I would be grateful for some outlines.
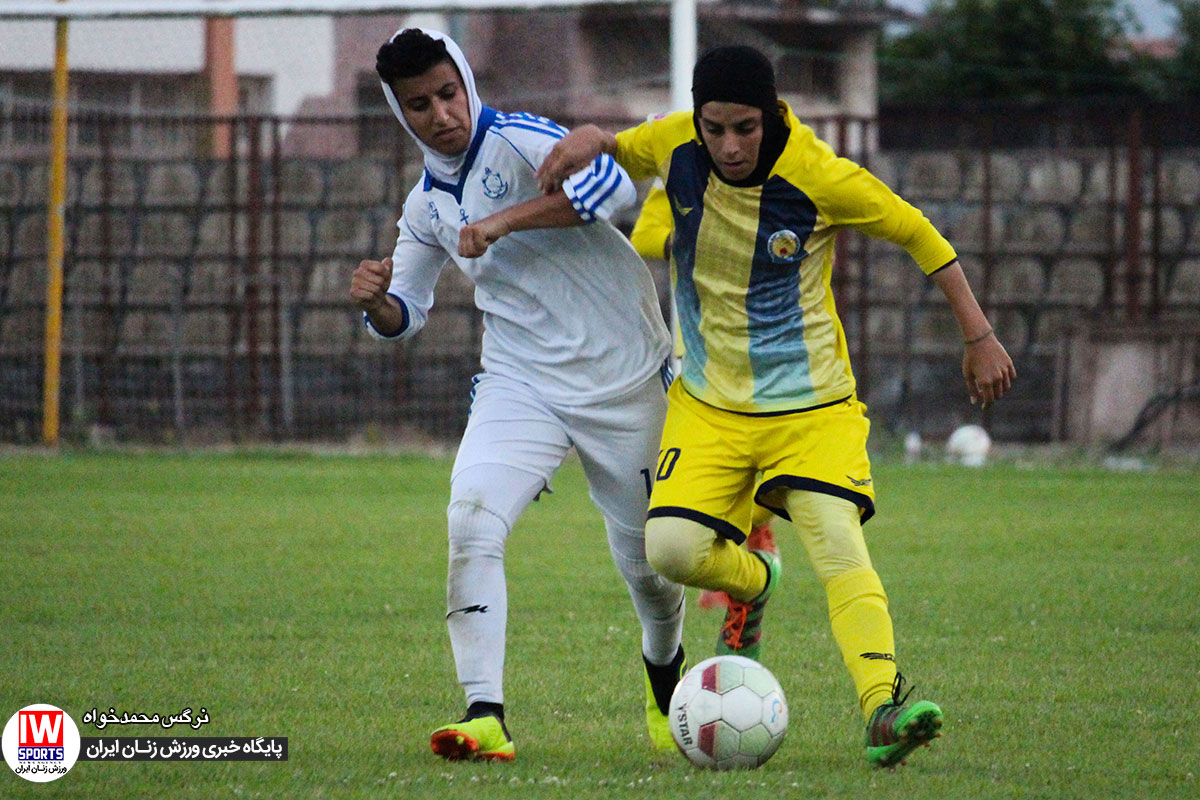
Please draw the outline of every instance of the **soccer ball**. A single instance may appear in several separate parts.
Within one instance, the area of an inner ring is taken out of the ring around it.
[[[669,704],[669,722],[675,744],[689,761],[696,766],[720,770],[759,767],[774,754],[785,737],[788,721],[788,709],[782,688],[771,672],[754,660],[739,656],[726,655],[706,659],[688,671],[675,688]]]
[[[950,459],[966,466],[976,467],[983,466],[986,461],[991,445],[991,438],[985,429],[980,426],[971,424],[959,427],[952,432],[946,443],[946,450]]]

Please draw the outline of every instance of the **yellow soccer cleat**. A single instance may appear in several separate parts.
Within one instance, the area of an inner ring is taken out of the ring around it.
[[[677,749],[670,730],[668,712],[670,698],[676,685],[687,669],[686,659],[681,645],[670,664],[662,666],[652,665],[643,655],[646,698],[645,706],[648,734],[651,746],[656,752],[673,752]]]
[[[750,551],[763,562],[767,571],[767,582],[760,594],[753,600],[746,602],[731,600],[716,644],[716,655],[740,655],[757,661],[760,657],[762,646],[762,620],[766,604],[779,581],[781,570],[781,561],[778,555],[767,550]]]
[[[515,747],[502,719],[492,713],[472,718],[466,718],[455,723],[438,728],[432,733],[430,745],[433,752],[449,761],[472,760],[489,760],[510,761],[515,760]]]

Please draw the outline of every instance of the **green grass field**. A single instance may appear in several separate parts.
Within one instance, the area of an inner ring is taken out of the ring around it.
[[[774,759],[758,771],[719,774],[693,770],[680,757],[655,762],[644,739],[638,628],[575,462],[560,471],[553,495],[534,505],[515,531],[507,552],[510,598],[507,705],[519,759],[508,765],[447,764],[429,754],[428,732],[462,711],[444,624],[446,460],[417,456],[23,454],[0,457],[1,591],[0,722],[35,701],[59,705],[79,723],[88,709],[169,714],[205,707],[211,720],[202,730],[98,730],[80,723],[81,735],[288,736],[291,758],[285,763],[79,763],[61,780],[37,786],[0,767],[0,798],[783,798],[1194,798],[1200,795],[1200,541],[1200,474],[1193,469],[1117,474],[1083,466],[998,464],[981,470],[878,462],[879,514],[867,527],[873,557],[891,598],[901,665],[920,697],[936,700],[946,711],[945,736],[894,774],[866,769],[851,684],[830,637],[822,592],[785,524],[778,530],[786,565],[782,589],[767,612],[765,660],[789,695],[789,736]],[[721,616],[697,608],[690,592],[685,644],[694,662],[709,654]]]

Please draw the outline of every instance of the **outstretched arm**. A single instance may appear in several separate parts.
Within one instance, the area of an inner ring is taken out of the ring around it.
[[[535,228],[554,228],[580,226],[586,224],[565,193],[561,189],[552,194],[539,196],[502,210],[481,220],[470,224],[461,229],[458,250],[460,257],[475,258],[482,256],[490,246],[504,236],[517,231]]]
[[[965,349],[962,368],[972,405],[979,401],[985,409],[1008,390],[1016,376],[1016,370],[1011,359],[998,339],[973,294],[959,263],[955,260],[930,276],[946,297],[962,331]]]

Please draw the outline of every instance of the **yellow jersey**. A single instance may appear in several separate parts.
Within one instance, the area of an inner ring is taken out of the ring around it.
[[[671,208],[664,188],[657,182],[650,189],[644,201],[641,209],[629,236],[630,242],[641,256],[646,259],[663,259],[669,257],[665,249],[672,231],[673,223]]]
[[[663,115],[617,134],[617,160],[635,180],[660,177],[670,202],[674,231],[671,253],[672,280],[685,352],[680,375],[684,389],[705,403],[737,413],[776,413],[833,403],[854,394],[855,384],[843,328],[836,311],[830,280],[837,230],[848,226],[903,246],[927,275],[956,260],[954,249],[924,215],[861,166],[838,156],[780,102],[790,135],[764,184],[739,188],[720,180],[703,149],[689,110]]]

